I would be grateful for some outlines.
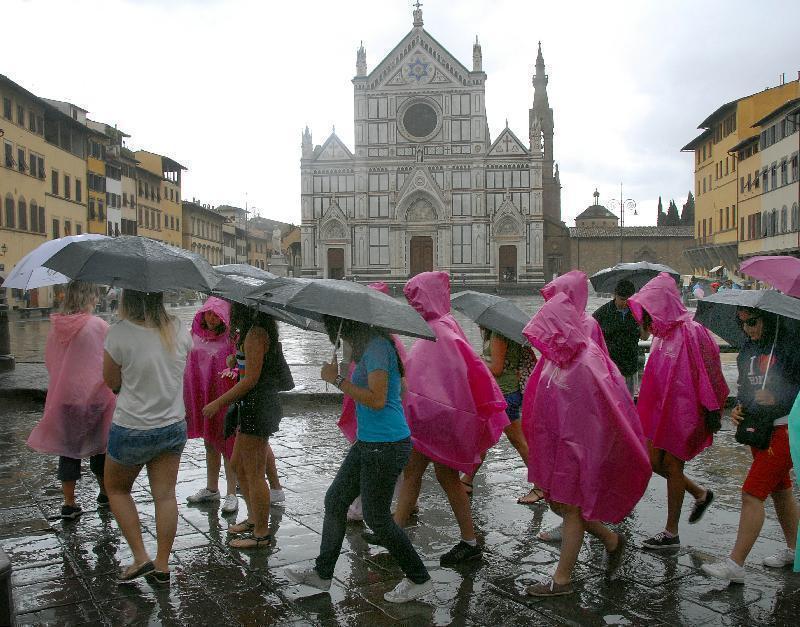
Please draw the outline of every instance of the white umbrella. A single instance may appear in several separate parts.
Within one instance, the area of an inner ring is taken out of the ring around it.
[[[71,280],[62,274],[41,265],[71,242],[108,238],[104,235],[94,234],[82,234],[73,236],[68,236],[44,242],[25,256],[15,265],[2,285],[3,288],[11,288],[27,290],[54,285],[67,283]]]

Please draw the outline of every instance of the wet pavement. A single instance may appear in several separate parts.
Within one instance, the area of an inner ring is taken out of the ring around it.
[[[525,585],[547,578],[555,568],[559,547],[534,540],[535,533],[557,521],[544,506],[523,507],[514,502],[526,489],[524,467],[505,438],[491,451],[476,481],[472,510],[485,550],[482,560],[456,569],[441,569],[437,559],[458,540],[458,530],[445,497],[429,470],[424,482],[418,518],[407,531],[432,574],[435,590],[412,604],[388,605],[381,596],[401,578],[401,572],[385,550],[364,544],[361,523],[350,524],[330,595],[310,595],[310,589],[290,584],[282,570],[289,564],[310,563],[319,548],[324,493],[348,448],[335,425],[338,406],[298,395],[287,401],[286,414],[273,444],[287,497],[285,505],[272,507],[271,527],[277,541],[269,550],[245,552],[226,546],[226,521],[215,506],[187,507],[186,497],[205,485],[204,451],[199,440],[190,441],[183,456],[177,488],[180,519],[172,558],[173,584],[166,590],[142,582],[128,588],[115,586],[112,574],[131,557],[108,510],[94,511],[95,486],[86,466],[77,490],[86,513],[76,521],[47,521],[61,505],[60,485],[55,477],[56,458],[30,452],[24,441],[41,413],[40,403],[9,399],[0,411],[0,544],[12,559],[14,595],[20,624],[375,625],[674,625],[795,624],[800,603],[800,575],[760,566],[760,559],[782,547],[781,533],[770,504],[764,530],[750,558],[747,584],[729,587],[700,573],[701,563],[727,553],[734,538],[738,518],[739,488],[749,463],[749,451],[735,444],[729,426],[717,439],[717,444],[690,464],[687,473],[714,489],[718,498],[699,525],[685,524],[689,503],[685,505],[681,533],[683,548],[672,553],[651,554],[636,547],[641,540],[662,528],[665,515],[665,481],[656,477],[633,515],[618,527],[631,542],[616,572],[607,573],[603,548],[593,540],[585,541],[576,571],[576,595],[539,601],[524,596]],[[153,506],[145,478],[138,479],[134,491],[149,547],[155,548]]]

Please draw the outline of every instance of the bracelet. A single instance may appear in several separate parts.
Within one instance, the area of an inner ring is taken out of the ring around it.
[[[346,379],[341,375],[337,375],[335,379],[334,384],[337,388],[341,389],[341,387],[343,383]]]

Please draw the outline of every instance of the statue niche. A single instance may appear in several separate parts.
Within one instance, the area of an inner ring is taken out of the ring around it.
[[[436,212],[431,203],[427,200],[423,198],[418,198],[408,208],[406,215],[406,220],[409,222],[431,222],[436,221],[437,217]]]

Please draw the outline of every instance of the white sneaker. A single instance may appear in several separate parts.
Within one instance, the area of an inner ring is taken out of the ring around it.
[[[221,497],[219,491],[211,491],[206,488],[204,488],[187,498],[187,502],[191,504],[216,501],[219,501]]]
[[[295,583],[306,585],[327,592],[331,586],[332,579],[324,579],[320,577],[314,567],[290,567],[285,567],[284,571],[288,578]]]
[[[283,489],[270,489],[270,500],[271,504],[276,504],[285,502],[286,499],[285,494]]]
[[[225,498],[221,510],[223,514],[227,514],[232,513],[237,511],[239,506],[237,496],[234,494],[228,494]]]
[[[745,577],[745,568],[736,564],[732,559],[728,558],[725,561],[711,564],[706,564],[702,565],[702,569],[707,575],[721,579],[727,579],[732,583],[743,584]]]
[[[432,582],[430,579],[421,584],[416,584],[407,578],[404,578],[394,589],[385,593],[384,598],[387,602],[394,603],[404,603],[410,601],[426,594],[433,589]]]
[[[782,568],[794,563],[795,559],[795,551],[786,547],[774,555],[764,558],[763,563],[766,566],[773,568]]]

